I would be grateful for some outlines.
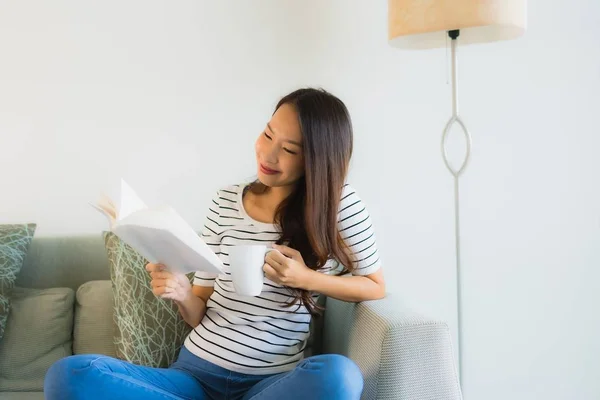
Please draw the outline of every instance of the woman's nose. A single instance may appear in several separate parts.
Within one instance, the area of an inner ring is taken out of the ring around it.
[[[266,149],[265,154],[264,152],[265,160],[269,163],[276,164],[278,160],[278,150],[274,147],[276,146],[271,146],[270,148]]]

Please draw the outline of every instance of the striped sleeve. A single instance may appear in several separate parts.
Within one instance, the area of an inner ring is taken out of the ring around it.
[[[201,232],[201,237],[208,246],[218,255],[220,251],[220,230],[219,221],[220,217],[219,212],[219,193],[218,191],[211,201],[206,214],[204,225]],[[218,275],[217,274],[202,272],[196,272],[194,278],[193,284],[200,286],[210,287],[214,286],[215,280]]]
[[[376,237],[372,221],[366,206],[359,197],[354,189],[349,185],[345,185],[342,194],[338,216],[338,228],[342,238],[350,250],[351,258],[354,263],[353,275],[366,275],[374,273],[381,267],[381,263],[379,253],[377,249]]]

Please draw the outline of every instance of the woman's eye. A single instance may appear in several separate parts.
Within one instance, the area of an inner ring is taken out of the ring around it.
[[[292,151],[285,148],[284,149],[285,151],[290,154],[296,155],[297,153]]]
[[[269,136],[265,131],[264,134],[265,135],[267,139],[272,140],[271,136]]]

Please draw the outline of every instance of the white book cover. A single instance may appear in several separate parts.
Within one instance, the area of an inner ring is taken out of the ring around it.
[[[103,196],[97,204],[90,204],[108,218],[110,232],[111,231],[150,262],[165,265],[169,271],[177,273],[189,273],[199,271],[218,274],[223,273],[223,264],[219,258],[175,210],[169,206],[148,207],[122,178],[118,206],[108,196]]]

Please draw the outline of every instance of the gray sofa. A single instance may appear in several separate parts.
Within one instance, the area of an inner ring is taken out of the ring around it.
[[[38,312],[25,304],[36,304],[43,308],[50,302],[26,303],[29,291],[24,291],[24,300],[17,300],[14,312],[23,314],[9,316],[9,323],[19,320],[19,329],[14,328],[8,337],[8,343],[0,343],[0,353],[12,354],[12,360],[7,355],[0,363],[0,387],[13,387],[12,391],[0,392],[0,399],[43,399],[42,386],[43,376],[51,360],[47,354],[54,354],[54,358],[74,353],[99,353],[113,355],[111,310],[112,302],[108,262],[101,235],[74,237],[35,237],[16,285],[21,288],[71,288],[70,295],[64,291],[54,295],[64,307],[62,322],[51,323],[52,329],[42,328],[44,318],[31,317],[26,314]],[[403,309],[397,297],[389,294],[385,299],[354,304],[327,299],[325,316],[316,320],[312,327],[310,354],[325,352],[343,354],[354,360],[362,370],[365,380],[363,399],[462,399],[448,327],[444,322],[435,321]],[[49,335],[63,337],[52,353],[44,352],[45,361],[41,364],[35,360],[20,362],[35,353],[35,345],[48,342]],[[22,369],[26,382],[19,381],[22,377],[14,374]],[[24,388],[28,391],[15,391]]]

